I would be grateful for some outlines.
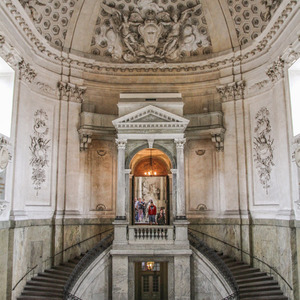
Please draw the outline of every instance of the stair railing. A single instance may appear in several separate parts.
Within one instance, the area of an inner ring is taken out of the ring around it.
[[[52,265],[53,260],[59,255],[60,255],[68,251],[69,250],[81,245],[86,242],[99,236],[100,236],[100,241],[101,239],[103,234],[113,231],[113,230],[111,227],[110,229],[103,231],[92,236],[74,244],[56,253],[56,254],[45,259],[41,264],[43,268],[43,270],[47,268],[45,267],[50,260],[51,264],[49,265]],[[29,269],[18,281],[14,286],[12,289],[13,292],[19,284],[26,278],[26,279],[34,277],[40,271],[36,271],[36,270],[39,266],[39,264],[36,264],[35,266],[27,268]]]
[[[191,245],[195,248],[202,254],[217,268],[231,288],[232,289],[232,293],[222,300],[228,300],[239,299],[239,289],[234,277],[229,269],[222,259],[217,255],[215,251],[206,245],[206,244],[190,231],[189,232],[189,240]]]
[[[72,288],[73,288],[78,280],[81,276],[88,268],[101,253],[102,253],[112,244],[113,240],[113,233],[111,233],[103,239],[93,248],[87,252],[87,253],[79,262],[75,267],[72,272],[67,281],[67,282],[64,287],[64,298],[62,299],[69,299],[67,300],[75,299],[71,297],[77,297],[72,294],[71,293]]]
[[[256,260],[263,264],[269,268],[269,272],[270,276],[272,275],[272,271],[274,271],[282,280],[289,288],[292,292],[293,290],[293,288],[292,287],[284,277],[278,272],[276,268],[270,265],[261,259],[229,243],[219,239],[215,237],[197,230],[193,229],[194,228],[189,228],[190,231],[193,231],[208,237],[213,239],[239,251],[240,252],[247,255],[252,259]]]

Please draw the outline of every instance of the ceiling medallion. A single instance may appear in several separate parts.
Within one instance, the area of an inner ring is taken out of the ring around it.
[[[206,31],[202,32],[195,24],[195,13],[201,14],[201,3],[181,11],[168,11],[151,0],[140,0],[130,11],[122,10],[105,4],[101,4],[103,11],[110,16],[109,27],[105,23],[101,27],[101,32],[95,38],[97,45],[105,45],[108,53],[116,61],[123,61],[131,63],[137,63],[178,61],[187,56],[195,55],[199,54],[199,49],[212,46]]]

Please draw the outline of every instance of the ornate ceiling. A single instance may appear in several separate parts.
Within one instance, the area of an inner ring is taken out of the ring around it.
[[[124,63],[149,63],[156,62],[160,63],[198,61],[220,52],[237,47],[250,45],[263,31],[283,0],[137,0],[18,0],[40,34],[54,47],[63,49],[101,61]]]

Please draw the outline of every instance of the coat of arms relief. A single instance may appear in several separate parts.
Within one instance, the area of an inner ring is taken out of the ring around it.
[[[100,27],[99,32],[94,37],[94,44],[106,49],[106,55],[111,56],[113,60],[131,63],[164,62],[181,60],[185,57],[203,54],[205,51],[210,52],[211,43],[208,35],[206,26],[202,26],[205,19],[199,17],[202,13],[202,7],[198,0],[188,2],[188,5],[180,9],[176,9],[171,5],[166,9],[162,6],[158,5],[154,0],[139,0],[127,8],[120,9],[114,2],[101,4],[102,14],[111,17],[104,21]]]

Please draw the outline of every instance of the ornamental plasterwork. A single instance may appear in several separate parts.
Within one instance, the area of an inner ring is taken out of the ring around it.
[[[283,0],[262,0],[258,1],[254,0],[227,0],[229,10],[234,22],[237,36],[240,45],[244,45],[256,39],[264,30],[277,9],[282,1]]]
[[[202,6],[198,0],[192,0],[178,4],[167,0],[162,2],[151,0],[140,0],[134,1],[128,0],[122,3],[115,1],[108,2],[104,1],[101,5],[101,10],[98,17],[94,36],[92,42],[92,54],[111,57],[115,61],[123,61],[131,63],[164,62],[180,61],[187,57],[207,54],[211,52],[211,44],[205,17],[202,10]],[[164,5],[168,2],[168,6]]]
[[[270,187],[271,174],[274,163],[274,139],[271,134],[272,129],[271,124],[269,117],[270,113],[266,107],[262,107],[257,113],[255,117],[256,125],[254,129],[253,144],[254,156],[254,160],[257,172],[258,172],[259,180],[267,195]]]
[[[284,61],[281,57],[279,58],[273,62],[272,66],[266,71],[266,74],[272,82],[275,82],[284,77]]]
[[[245,81],[237,81],[239,82],[228,83],[230,84],[219,86],[218,85],[217,90],[220,96],[221,100],[221,101],[225,102],[229,101],[242,99],[244,94],[245,84],[246,86]]]
[[[48,121],[48,114],[42,109],[40,109],[35,112],[34,117],[33,133],[30,137],[31,142],[29,148],[31,153],[30,164],[32,168],[32,175],[31,177],[34,188],[36,192],[37,197],[39,190],[41,190],[42,185],[46,180],[46,168],[48,167],[49,159],[49,153],[48,153],[50,146],[49,132]]]
[[[0,34],[0,55],[14,70],[19,69],[19,78],[28,84],[30,84],[37,89],[43,93],[55,95],[56,93],[56,89],[52,88],[48,84],[41,82],[36,79],[37,74],[35,70],[31,66],[28,62],[27,64],[24,59],[19,53],[12,45],[7,42],[4,35]]]
[[[82,86],[78,86],[78,85],[67,82],[64,82],[60,81],[57,86],[60,92],[61,98],[72,100],[80,103],[83,101],[83,97],[86,91],[86,87]]]
[[[3,137],[0,137],[0,173],[4,171],[7,167],[8,163],[11,159],[12,157],[10,149],[10,144],[7,138]]]
[[[114,126],[118,132],[122,131],[131,130],[139,130],[148,131],[160,129],[169,130],[179,132],[184,132],[189,122],[189,120],[171,113],[159,108],[152,105],[149,105],[145,107],[117,119],[112,122]],[[151,121],[149,121],[149,116],[151,117]]]
[[[297,7],[298,1],[296,0],[289,0],[285,7],[280,8],[280,13],[272,23],[273,23],[269,31],[265,33],[261,40],[255,45],[238,56],[234,54],[227,56],[222,56],[219,58],[214,58],[192,63],[170,64],[160,64],[148,66],[132,64],[133,65],[123,64],[116,64],[101,62],[87,61],[78,56],[75,58],[62,57],[61,53],[47,46],[31,29],[27,22],[23,17],[17,7],[13,4],[12,0],[4,0],[8,13],[10,13],[15,22],[22,28],[22,32],[27,36],[27,40],[34,49],[44,55],[44,59],[55,61],[76,68],[97,73],[118,72],[122,73],[127,70],[135,70],[141,73],[148,72],[173,72],[200,72],[217,69],[221,67],[231,66],[233,63],[245,61],[252,59],[266,50],[277,34],[287,23]]]
[[[63,47],[67,33],[68,25],[73,14],[75,5],[77,4],[78,0],[19,0],[25,11],[29,16],[32,20],[38,32],[49,42],[53,44],[58,47]]]

